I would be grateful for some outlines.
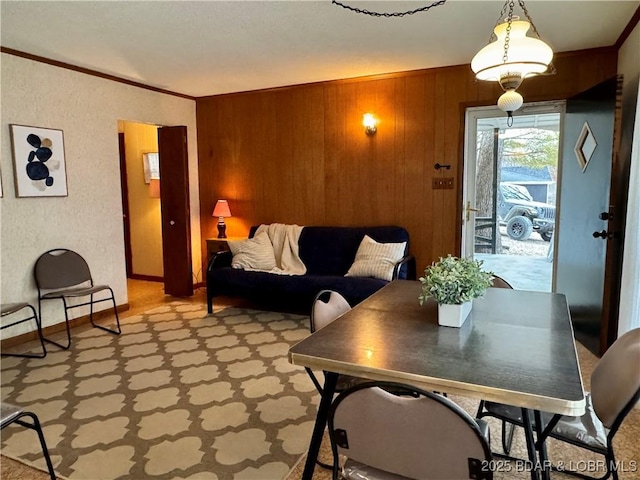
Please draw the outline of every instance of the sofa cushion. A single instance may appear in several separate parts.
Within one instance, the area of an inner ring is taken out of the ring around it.
[[[395,265],[404,257],[406,248],[406,242],[396,243],[381,243],[377,242],[367,235],[365,235],[357,251],[355,259],[345,276],[362,277],[370,277],[377,278],[388,281],[392,280]]]
[[[228,240],[227,243],[233,255],[231,266],[236,269],[248,269],[264,271],[269,271],[276,268],[276,261],[272,244],[267,233],[263,232],[252,238],[240,240]]]
[[[324,289],[329,289],[337,291],[343,295],[351,305],[355,305],[371,295],[388,283],[381,279],[320,275],[307,275],[297,276],[277,275],[265,272],[239,270],[228,267],[213,269],[208,274],[208,285],[216,295],[244,296],[262,300],[277,300],[286,306],[287,303],[303,305],[310,310],[313,299],[318,292]]]

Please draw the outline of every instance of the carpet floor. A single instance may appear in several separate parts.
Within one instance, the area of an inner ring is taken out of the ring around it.
[[[201,305],[176,302],[123,320],[123,334],[118,337],[90,328],[74,333],[71,351],[52,350],[45,359],[2,358],[2,400],[22,406],[39,414],[59,479],[199,479],[296,480],[300,478],[319,396],[303,370],[287,363],[287,348],[308,334],[308,319],[302,316],[228,307],[208,317]],[[45,468],[34,433],[14,425],[2,430],[2,461],[15,463],[3,480],[44,480],[49,476],[28,466]],[[621,466],[620,479],[640,479],[640,408],[631,411],[613,443]],[[551,458],[592,473],[601,458],[551,440],[549,447]],[[578,352],[586,390],[597,358],[578,343]],[[528,479],[530,474],[514,464],[501,463],[496,479]],[[449,397],[474,416],[478,401],[453,395]],[[525,458],[525,447],[522,432],[517,431],[512,454]],[[493,450],[499,450],[500,438],[499,424],[490,419]],[[332,463],[329,444],[326,438],[319,457],[327,463]],[[313,478],[317,480],[330,480],[330,472],[318,467]],[[555,472],[553,478],[571,478]]]
[[[51,350],[45,359],[3,358],[2,363],[2,401],[18,405],[39,415],[57,475],[73,479],[275,479],[283,479],[307,448],[317,404],[317,394],[304,369],[291,365],[287,359],[288,347],[308,335],[308,320],[305,316],[234,308],[226,308],[208,317],[203,306],[176,302],[122,320],[122,335],[116,337],[95,328],[74,334],[70,351]],[[12,425],[2,430],[2,454],[40,468],[45,466],[33,431]]]

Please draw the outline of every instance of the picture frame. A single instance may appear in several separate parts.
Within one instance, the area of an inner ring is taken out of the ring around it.
[[[158,152],[143,153],[143,160],[144,180],[145,184],[150,184],[151,179],[160,179],[159,164],[159,156]]]
[[[11,124],[10,129],[16,193],[16,197],[64,197],[68,196],[67,185],[65,152],[63,130]]]
[[[585,122],[579,135],[574,150],[578,163],[583,173],[584,173],[593,154],[597,146],[597,142],[589,125],[588,122]]]

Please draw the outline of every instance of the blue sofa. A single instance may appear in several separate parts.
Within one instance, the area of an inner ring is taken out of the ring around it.
[[[394,268],[393,279],[416,279],[415,260],[409,253],[409,236],[407,230],[399,226],[347,227],[307,226],[302,229],[299,239],[299,255],[307,269],[306,274],[293,276],[235,269],[231,267],[232,255],[230,251],[223,251],[213,255],[209,261],[206,277],[208,313],[212,312],[214,296],[220,295],[246,298],[256,302],[266,304],[270,309],[288,311],[309,312],[313,300],[319,291],[326,289],[334,290],[342,294],[352,306],[360,302],[387,284],[384,279],[344,276],[354,261],[359,245],[366,234],[378,243],[394,243],[407,242],[405,256]],[[258,226],[252,226],[248,237],[252,238]]]

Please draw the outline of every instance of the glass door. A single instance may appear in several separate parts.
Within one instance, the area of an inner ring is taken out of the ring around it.
[[[541,291],[552,291],[554,239],[560,123],[563,106],[561,101],[527,105],[516,113],[512,127],[507,127],[505,114],[496,107],[471,108],[467,110],[463,204],[463,255],[482,260],[485,268],[492,271],[518,289]]]

